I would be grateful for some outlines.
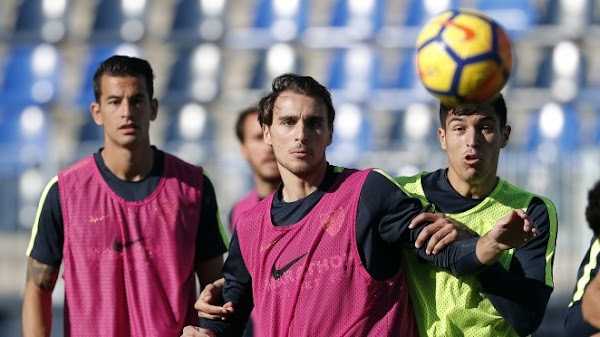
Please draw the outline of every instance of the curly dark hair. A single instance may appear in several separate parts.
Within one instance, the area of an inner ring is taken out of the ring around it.
[[[281,93],[286,92],[290,92],[314,98],[326,105],[328,122],[331,131],[333,128],[335,111],[329,90],[313,78],[309,76],[303,76],[296,74],[289,73],[278,76],[272,81],[272,91],[260,100],[258,108],[259,115],[258,118],[261,125],[271,125],[273,121],[273,113],[274,103]]]
[[[586,208],[585,215],[589,226],[597,237],[600,237],[600,180],[595,183],[595,185],[588,191],[588,204]]]

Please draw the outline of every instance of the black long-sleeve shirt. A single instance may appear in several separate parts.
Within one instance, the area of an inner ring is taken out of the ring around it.
[[[368,176],[362,188],[357,210],[356,234],[357,245],[363,266],[374,279],[383,280],[393,276],[401,267],[401,250],[407,247],[414,250],[418,255],[440,267],[446,268],[456,274],[463,274],[486,269],[478,260],[475,253],[476,238],[455,242],[436,255],[426,255],[425,248],[415,249],[414,244],[416,238],[425,224],[413,230],[407,228],[413,218],[424,210],[419,200],[408,197],[392,180],[374,170]],[[224,302],[231,301],[235,304],[235,313],[224,321],[214,321],[202,320],[202,326],[211,329],[219,335],[228,336],[240,335],[252,307],[252,280],[240,251],[239,240],[243,240],[234,232],[231,242],[229,254],[223,270],[226,282],[223,292]],[[318,202],[337,176],[332,166],[328,166],[324,180],[316,191],[304,198],[297,201],[287,203],[282,200],[281,188],[277,191],[272,203],[271,214],[272,222],[277,226],[286,226],[294,224],[307,215]]]

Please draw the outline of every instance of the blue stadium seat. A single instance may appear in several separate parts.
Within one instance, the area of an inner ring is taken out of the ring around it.
[[[166,93],[160,100],[165,103],[186,101],[190,100],[204,103],[212,101],[217,98],[220,93],[222,84],[223,58],[221,50],[216,44],[210,43],[204,43],[179,52],[177,57],[170,70]]]
[[[49,157],[51,140],[52,122],[50,115],[44,107],[27,101],[3,101],[0,104],[0,152],[3,154],[0,159],[0,174],[11,174],[20,173],[23,169],[34,166],[43,165]]]
[[[91,117],[91,112],[86,115],[83,123],[80,127],[78,131],[78,136],[77,141],[80,143],[88,143],[92,142],[99,145],[103,143],[104,139],[104,134],[103,127],[95,123],[94,119]]]
[[[547,49],[538,67],[535,83],[537,87],[544,88],[551,88],[555,97],[564,100],[569,100],[574,99],[578,89],[586,86],[587,66],[587,61],[584,54],[576,44],[570,41],[562,41],[553,47]],[[562,95],[569,95],[568,98],[563,98]]]
[[[94,21],[90,37],[90,40],[95,43],[116,42],[137,42],[146,36],[148,20],[147,19],[149,4],[150,0],[131,1],[127,0],[99,0],[94,12]]]
[[[550,157],[557,154],[570,152],[579,150],[582,144],[581,122],[576,108],[573,103],[560,104],[556,103],[548,103],[540,109],[532,114],[532,122],[528,133],[527,150],[543,153]]]
[[[117,43],[113,44],[93,44],[89,46],[81,73],[81,84],[77,92],[74,102],[73,102],[76,109],[84,113],[88,113],[90,104],[95,101],[93,89],[93,76],[100,63],[111,56],[117,54],[131,56],[144,57],[144,53],[138,45],[124,43],[124,44]]]
[[[186,45],[198,43],[200,41],[216,41],[222,38],[226,29],[225,15],[226,5],[226,0],[178,0],[175,6],[173,19],[169,36],[169,41],[181,45]]]
[[[387,0],[360,1],[342,0],[336,0],[330,25],[334,27],[345,27],[348,34],[358,39],[363,39],[371,37],[377,34],[382,27],[384,26],[387,6]]]
[[[64,65],[63,55],[60,49],[50,44],[28,44],[24,45],[11,45],[5,60],[6,62],[2,67],[3,81],[0,87],[0,101],[9,101],[28,102],[40,104],[51,104],[57,99],[60,93],[62,78],[62,69]]]
[[[476,8],[482,11],[499,22],[511,36],[516,37],[523,33],[525,33],[537,24],[539,19],[538,17],[537,8],[534,2],[530,0],[479,0],[476,5]]]
[[[210,113],[205,106],[192,101],[188,101],[177,104],[165,108],[171,110],[170,119],[166,127],[165,134],[164,150],[174,154],[183,159],[195,164],[201,164],[213,155],[213,151],[215,123]]]
[[[228,46],[237,49],[266,49],[276,43],[285,43],[296,41],[303,36],[307,25],[308,5],[308,0],[283,1],[277,0],[256,0],[251,2],[251,13],[252,21],[244,27],[238,27],[230,29],[225,40]]]
[[[556,25],[566,27],[571,27],[578,28],[585,27],[594,22],[595,6],[595,2],[589,0],[581,1],[559,0],[549,0],[545,2],[546,7],[544,16],[540,18],[540,23],[547,25]]]
[[[22,189],[30,187],[36,181],[20,181],[23,175],[30,170],[38,170],[54,166],[51,160],[52,152],[51,148],[52,140],[52,121],[47,111],[41,106],[24,101],[0,101],[0,154],[0,188],[3,192],[0,198],[0,212],[2,216],[0,220],[0,230],[17,230],[22,218],[20,213],[23,206],[23,193]],[[35,197],[39,198],[39,192]]]
[[[389,45],[397,40],[399,35],[381,38],[380,34],[385,31],[386,21],[388,9],[388,0],[357,1],[353,0],[335,0],[328,2],[331,8],[327,12],[326,22],[322,23],[316,23],[309,25],[303,37],[303,43],[309,47],[318,48],[347,48],[354,43],[361,42],[371,42],[377,39],[382,40],[382,44]],[[401,34],[402,38],[406,40],[405,35]]]
[[[439,124],[437,110],[433,108],[431,104],[425,103],[412,103],[402,110],[392,111],[392,121],[389,136],[389,150],[413,150],[417,147],[429,147],[433,149],[439,146],[437,134],[435,131]]]
[[[104,131],[103,126],[95,124],[88,107],[87,113],[83,112],[83,122],[77,131],[76,140],[76,152],[71,156],[74,160],[82,158],[98,151],[102,147],[104,146]]]
[[[281,41],[289,41],[295,39],[301,35],[307,26],[308,4],[306,0],[291,1],[261,0],[257,0],[254,12],[254,16],[253,27],[260,29],[268,29],[276,40]]]
[[[251,89],[257,89],[261,90],[270,88],[271,83],[274,78],[284,73],[300,73],[303,66],[303,63],[299,56],[291,45],[285,44],[275,44],[268,49],[259,51],[257,61],[253,68],[252,74],[248,87]]]
[[[415,51],[414,47],[409,49],[403,50],[400,54],[400,58],[397,67],[395,80],[392,85],[392,87],[402,89],[411,89],[421,85],[420,79],[419,79],[415,61]]]
[[[368,112],[366,106],[362,104],[346,103],[341,104],[336,104],[336,116],[334,126],[334,138],[332,144],[327,148],[332,157],[332,161],[341,162],[341,165],[345,166],[358,164],[361,154],[372,149],[373,145],[372,128],[372,124],[367,116]]]
[[[16,14],[16,20],[12,35],[12,43],[40,43],[44,42],[51,43],[57,43],[63,40],[67,35],[70,4],[69,0],[58,1],[52,0],[24,0],[19,4]]]
[[[381,58],[377,50],[370,46],[366,45],[360,45],[352,47],[334,50],[330,62],[330,66],[328,72],[327,87],[333,90],[343,91],[346,98],[359,100],[365,98],[374,90],[382,87],[385,85],[382,81],[383,70]]]
[[[19,198],[17,196],[19,192],[19,182],[18,177],[11,175],[6,175],[0,174],[0,189],[3,191],[0,195],[0,212],[2,216],[0,219],[0,233],[3,231],[14,231],[18,229],[19,221],[19,216],[21,204]],[[17,335],[17,330],[13,332]]]
[[[408,0],[406,3],[404,13],[404,25],[416,27],[422,26],[438,14],[446,10],[453,8],[458,8],[458,0]]]

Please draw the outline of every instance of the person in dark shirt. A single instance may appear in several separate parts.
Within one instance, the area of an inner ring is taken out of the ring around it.
[[[600,277],[597,276],[599,267],[600,247],[600,181],[597,181],[588,193],[588,203],[585,213],[588,225],[595,235],[590,242],[590,246],[580,265],[577,275],[577,282],[573,294],[572,300],[569,304],[565,317],[565,329],[572,337],[585,336],[600,336]]]
[[[522,210],[513,210],[500,220],[484,235],[450,243],[441,251],[426,252],[424,246],[419,249],[414,247],[417,236],[427,223],[442,227],[458,225],[444,215],[432,214],[419,215],[431,208],[427,204],[424,208],[419,199],[408,197],[387,173],[380,170],[353,170],[330,165],[325,159],[325,150],[332,140],[335,111],[328,90],[310,77],[284,73],[273,81],[272,91],[259,102],[259,117],[265,141],[273,147],[283,182],[277,192],[242,214],[232,238],[229,254],[224,267],[225,282],[222,295],[225,308],[234,308],[224,320],[202,320],[202,328],[187,326],[182,336],[239,336],[253,306],[257,317],[257,331],[262,336],[292,335],[297,336],[319,335],[336,336],[354,335],[369,336],[391,335],[417,336],[417,330],[401,263],[402,247],[411,247],[423,259],[460,275],[482,271],[495,263],[504,251],[520,246],[538,234]]]
[[[153,71],[148,61],[137,58],[115,55],[102,62],[94,75],[94,91],[96,102],[91,104],[91,113],[95,122],[104,129],[104,147],[62,171],[49,182],[43,193],[27,251],[28,260],[22,319],[24,336],[48,336],[51,330],[52,296],[62,262],[64,267],[65,303],[65,334],[71,336],[174,336],[185,326],[199,321],[193,306],[196,299],[196,274],[202,287],[220,278],[224,254],[227,248],[227,238],[222,229],[214,189],[202,168],[187,163],[150,145],[149,125],[158,115],[158,100],[153,97]]]
[[[497,172],[500,151],[508,144],[511,128],[507,123],[507,111],[504,98],[500,95],[488,103],[468,106],[451,106],[441,103],[439,112],[440,126],[438,133],[441,146],[447,155],[448,167],[431,172],[424,172],[411,177],[398,177],[397,181],[410,196],[421,199],[423,204],[434,204],[437,211],[464,224],[477,235],[481,235],[490,229],[495,220],[499,219],[512,209],[522,209],[538,231],[538,235],[528,243],[514,250],[504,252],[495,265],[475,275],[456,276],[432,265],[423,263],[410,252],[404,252],[405,267],[421,336],[524,336],[532,334],[542,322],[549,299],[553,290],[553,263],[557,232],[557,217],[555,208],[550,200],[523,190],[498,177]],[[423,244],[429,233],[438,233],[436,226],[430,225],[422,233],[422,237],[417,240],[417,245]],[[427,250],[438,250],[433,242],[429,242]]]
[[[281,180],[272,148],[263,141],[262,131],[258,119],[258,111],[256,106],[251,106],[240,112],[235,125],[235,132],[240,144],[240,152],[251,168],[254,185],[253,189],[233,206],[229,216],[230,231],[232,234],[236,223],[241,213],[255,205],[261,200],[275,191]]]

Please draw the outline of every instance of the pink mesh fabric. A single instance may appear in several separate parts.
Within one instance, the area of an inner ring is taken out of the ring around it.
[[[65,329],[67,336],[179,336],[184,325],[197,323],[197,317],[193,307],[196,294],[194,274],[194,258],[196,234],[198,230],[203,176],[202,169],[185,163],[165,153],[164,175],[153,195],[142,201],[132,202],[124,200],[114,193],[103,180],[92,156],[86,158],[59,174],[60,195],[64,221],[65,240],[63,249],[66,304]]]
[[[330,189],[309,214],[300,222],[290,226],[276,227],[271,223],[269,212],[273,197],[266,199],[251,211],[244,213],[238,225],[241,251],[253,281],[253,293],[255,304],[255,330],[259,336],[417,336],[417,329],[403,271],[388,280],[380,281],[372,279],[363,266],[356,245],[356,219],[358,202],[362,186],[369,171],[358,171],[344,170]]]

